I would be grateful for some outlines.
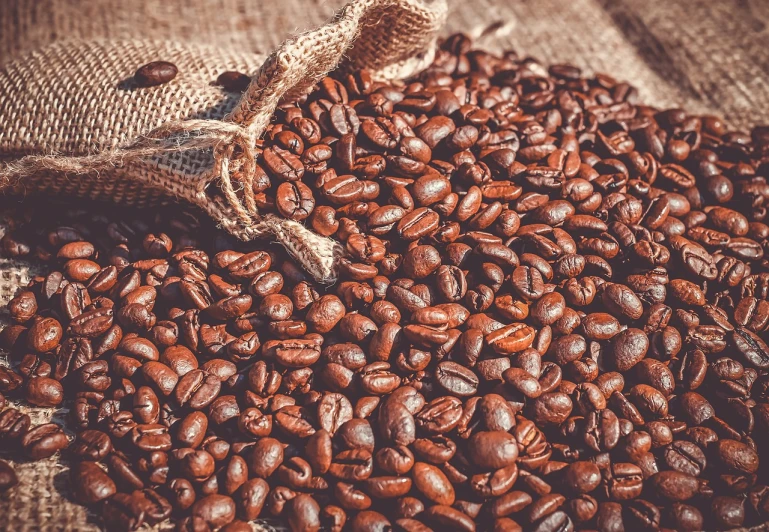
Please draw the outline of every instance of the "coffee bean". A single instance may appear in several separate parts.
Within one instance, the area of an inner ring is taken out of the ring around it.
[[[353,409],[352,405],[344,395],[340,394],[331,393],[324,396],[318,404],[318,421],[322,428],[326,430],[333,436],[340,427],[353,418]]]
[[[93,504],[110,497],[116,493],[116,486],[112,479],[94,462],[84,461],[75,465],[70,472],[71,483],[75,499],[82,504]]]
[[[573,407],[572,402],[568,395],[560,392],[549,392],[541,395],[532,402],[530,407],[532,416],[536,422],[544,424],[548,423],[559,424],[566,420],[571,412]]]
[[[287,510],[289,516],[289,526],[295,530],[299,530],[316,531],[320,529],[320,506],[310,495],[304,494],[300,494],[293,498],[289,503]]]
[[[14,408],[7,408],[0,415],[0,438],[5,441],[13,441],[17,440],[26,434],[30,426],[31,422],[29,415],[23,414],[18,410]]]
[[[677,501],[682,502],[690,499],[696,495],[699,489],[699,485],[696,478],[685,473],[670,470],[658,473],[652,476],[649,480],[651,486],[657,495],[669,501]]]
[[[446,361],[447,362],[441,362],[436,370],[436,381],[449,393],[460,396],[467,396],[476,394],[478,383],[478,377],[471,371],[455,363]]]
[[[607,353],[607,360],[617,371],[624,372],[628,371],[641,361],[646,355],[649,348],[649,340],[646,334],[639,329],[629,328],[619,333],[612,338],[611,344]]]
[[[44,318],[32,325],[27,332],[28,343],[28,347],[38,353],[43,353],[51,351],[58,346],[63,334],[61,325],[55,318]]]
[[[0,460],[0,493],[4,493],[13,487],[18,484],[18,479],[16,474],[14,470],[10,464],[4,460]]]
[[[266,481],[260,478],[252,478],[245,482],[238,490],[235,495],[236,506],[238,514],[249,521],[257,518],[260,514],[265,503],[268,494],[269,488]]]
[[[37,460],[49,457],[68,446],[69,442],[65,434],[59,426],[53,423],[49,423],[37,426],[25,433],[21,438],[20,442],[24,452],[29,458]]]
[[[532,345],[535,333],[534,329],[521,323],[517,323],[498,329],[485,337],[486,342],[492,346],[495,351],[501,354],[506,355],[522,351]]]
[[[607,308],[612,314],[619,315],[631,320],[639,319],[643,313],[643,304],[636,294],[625,285],[613,283],[607,283],[602,295],[602,301]]]
[[[217,396],[221,388],[221,381],[214,375],[198,369],[189,372],[179,379],[178,383],[174,389],[174,397],[180,406],[188,406],[191,408],[200,410],[206,408]]]
[[[513,464],[518,455],[518,447],[513,436],[507,433],[500,431],[495,431],[483,432],[476,433],[471,436],[468,449],[469,457],[473,464],[482,469],[496,469],[506,467]]]
[[[14,297],[8,304],[8,310],[12,319],[18,323],[23,323],[29,321],[36,313],[38,309],[36,298],[34,293],[30,291],[24,291]]]
[[[599,486],[601,481],[601,476],[599,468],[593,463],[585,461],[579,461],[571,464],[563,470],[563,482],[565,487],[572,492],[581,494],[591,492]]]
[[[44,407],[52,407],[57,406],[64,400],[63,393],[64,393],[63,386],[56,380],[46,377],[33,377],[28,381],[26,392],[26,400],[34,405]]]
[[[234,520],[236,511],[235,504],[232,498],[219,494],[210,494],[200,499],[193,504],[191,508],[192,515],[201,519],[212,528],[219,528],[227,524]]]
[[[80,458],[97,462],[102,460],[112,451],[112,443],[110,437],[105,433],[99,430],[89,429],[78,434],[76,439],[70,447],[69,452]]]
[[[732,334],[732,340],[734,345],[737,350],[749,363],[758,368],[764,369],[769,366],[769,348],[764,340],[748,329],[741,327],[737,327]]]
[[[397,445],[408,445],[414,442],[415,436],[415,422],[414,417],[405,406],[394,402],[388,401],[380,408],[379,415],[379,425],[382,436],[385,440]]]
[[[276,192],[276,206],[281,214],[286,217],[298,221],[304,220],[310,215],[315,205],[315,201],[311,190],[302,181],[296,182],[285,182],[280,184]]]
[[[350,530],[355,532],[374,531],[383,531],[390,528],[390,521],[383,515],[375,511],[365,510],[356,514],[347,524]]]
[[[53,203],[42,216],[25,205],[9,205],[11,224],[0,248],[7,257],[37,257],[52,265],[12,299],[0,342],[12,365],[0,369],[0,406],[16,400],[51,408],[72,400],[67,424],[77,433],[69,450],[75,500],[102,508],[105,527],[152,527],[170,517],[179,530],[241,530],[253,519],[268,518],[296,530],[407,530],[704,529],[759,526],[769,515],[769,490],[759,475],[769,426],[766,258],[764,129],[731,134],[720,120],[636,105],[631,87],[600,74],[589,78],[566,64],[543,69],[531,60],[474,50],[467,36],[447,38],[421,75],[405,83],[374,82],[366,71],[323,77],[307,96],[279,108],[260,140],[245,197],[260,211],[301,222],[340,243],[344,257],[334,257],[338,280],[331,286],[316,284],[282,249],[234,239],[173,204],[149,212],[95,205],[83,210]],[[7,407],[0,415],[0,439],[33,460],[66,448],[69,439],[57,425],[32,426],[30,416]],[[140,87],[169,82],[177,69],[148,65],[134,79]],[[228,92],[243,92],[251,81],[244,73],[224,72],[216,83]],[[17,480],[0,461],[0,491]]]
[[[757,470],[759,463],[758,455],[754,449],[744,443],[726,438],[715,443],[715,451],[717,459],[729,470],[745,473],[753,473]]]
[[[696,444],[685,441],[676,441],[667,446],[664,452],[664,459],[670,468],[686,473],[693,476],[699,476],[705,469],[707,465],[707,461],[704,453]]]
[[[441,504],[450,505],[454,503],[455,495],[452,485],[440,469],[433,465],[421,462],[416,462],[412,470],[412,474],[415,488],[431,501],[437,504]]]
[[[742,526],[745,518],[745,513],[744,502],[735,497],[721,495],[713,498],[712,507],[712,513],[719,528],[728,529]]]
[[[177,67],[172,63],[164,61],[154,61],[139,68],[134,75],[134,79],[138,87],[150,87],[162,85],[169,82],[175,78],[178,73]]]
[[[226,71],[219,75],[216,80],[216,84],[221,86],[229,92],[236,92],[241,93],[245,91],[250,83],[251,79],[249,76],[240,72],[232,71]]]
[[[470,531],[475,529],[473,521],[468,515],[452,507],[443,505],[435,505],[430,507],[423,512],[425,519],[434,526],[439,527],[444,526],[456,530]]]

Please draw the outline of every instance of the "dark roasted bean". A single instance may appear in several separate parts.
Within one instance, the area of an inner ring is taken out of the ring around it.
[[[439,45],[433,63],[407,82],[374,81],[368,72],[334,73],[318,81],[307,95],[280,104],[257,143],[255,163],[233,154],[231,172],[251,174],[234,189],[249,210],[302,223],[339,243],[334,285],[318,285],[284,250],[261,241],[241,242],[171,203],[150,211],[93,205],[85,210],[52,203],[43,216],[23,205],[9,204],[9,228],[0,245],[4,257],[38,258],[51,267],[10,300],[0,344],[11,365],[0,368],[0,441],[29,459],[47,458],[69,445],[67,434],[57,424],[38,425],[9,403],[54,408],[71,399],[69,424],[76,433],[68,451],[74,500],[101,508],[106,528],[150,528],[170,518],[178,530],[247,530],[247,522],[265,517],[293,530],[683,530],[752,528],[769,519],[769,489],[763,479],[769,423],[769,287],[765,180],[769,129],[730,133],[719,119],[636,105],[632,87],[601,74],[587,78],[568,64],[542,68],[531,59],[474,50],[468,36],[456,35]],[[145,88],[171,81],[177,73],[171,64],[153,63],[139,69],[132,82]],[[251,81],[245,74],[227,71],[215,81],[222,91],[243,92]],[[21,481],[7,463],[0,461],[0,492]],[[300,257],[307,242],[297,241],[290,250]],[[222,200],[218,186],[205,193]]]
[[[165,61],[154,61],[139,68],[134,75],[134,80],[139,87],[151,87],[161,85],[169,82],[175,78],[178,72],[177,67],[172,63]]]
[[[0,460],[0,493],[4,493],[13,487],[18,484],[18,479],[16,474],[14,470],[9,463],[4,460]]]
[[[63,430],[57,425],[52,422],[47,424],[39,425],[30,430],[23,435],[20,442],[24,452],[28,457],[37,460],[49,457],[66,447],[69,442]]]

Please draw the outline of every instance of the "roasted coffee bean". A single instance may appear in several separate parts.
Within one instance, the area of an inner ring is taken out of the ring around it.
[[[472,463],[483,470],[503,468],[512,465],[515,461],[518,455],[518,446],[514,437],[507,433],[500,431],[491,431],[487,432],[481,431],[473,434],[469,441],[468,456]]]
[[[57,425],[53,423],[49,423],[36,426],[24,434],[21,438],[20,443],[24,452],[29,458],[37,460],[50,457],[68,446],[69,442],[63,430]]]
[[[51,408],[70,398],[74,440],[68,451],[75,500],[101,508],[105,526],[126,529],[154,526],[170,517],[179,530],[245,530],[246,522],[267,517],[292,530],[421,530],[722,529],[759,526],[769,515],[769,492],[761,479],[769,422],[769,278],[765,256],[766,130],[730,134],[720,120],[636,105],[631,86],[565,65],[542,68],[532,60],[474,50],[467,36],[457,35],[440,44],[432,64],[407,83],[374,82],[366,71],[322,78],[306,96],[280,105],[260,139],[247,189],[235,194],[260,212],[303,223],[339,243],[334,285],[317,284],[280,248],[236,240],[176,205],[148,211],[52,204],[41,212],[9,203],[10,225],[0,247],[5,257],[38,257],[52,267],[11,299],[0,345],[12,364],[0,369],[0,439],[32,460],[65,449],[69,439],[57,425],[31,426],[31,417],[6,406],[6,399]],[[133,78],[140,87],[171,81],[176,69],[150,64]],[[216,82],[226,91],[243,92],[251,81],[247,75],[226,71]],[[16,483],[14,472],[0,461],[0,491]]]
[[[177,67],[172,63],[165,61],[154,61],[139,68],[134,75],[134,79],[138,87],[152,87],[165,84],[173,80],[178,73]]]
[[[109,435],[99,430],[90,429],[82,432],[77,435],[76,439],[69,448],[69,452],[80,458],[97,462],[103,460],[111,451],[113,447]]]
[[[237,512],[243,518],[250,521],[255,519],[259,516],[266,501],[269,489],[266,481],[260,478],[252,478],[245,482],[237,491],[234,498],[236,502]]]
[[[56,380],[46,377],[41,376],[39,377],[33,377],[28,380],[25,397],[28,402],[34,405],[44,407],[51,407],[58,406],[64,399],[63,395],[64,391],[63,386]]]
[[[0,438],[5,441],[11,442],[17,440],[26,434],[30,426],[31,422],[29,415],[24,414],[14,408],[7,408],[0,415]]]
[[[705,454],[696,444],[686,441],[674,441],[665,448],[664,455],[664,459],[668,466],[672,469],[686,473],[693,476],[699,476],[705,469],[707,465],[707,460]]]
[[[541,395],[532,401],[530,408],[530,414],[534,421],[538,423],[545,424],[549,423],[554,424],[560,424],[567,419],[571,412],[573,407],[572,402],[568,395],[561,392],[548,392]]]
[[[640,318],[643,313],[643,305],[641,301],[633,291],[623,284],[611,283],[607,283],[603,290],[602,301],[606,306],[610,313],[622,316],[630,320],[635,320]]]
[[[656,495],[668,501],[677,501],[682,502],[690,499],[696,495],[700,489],[700,485],[696,478],[688,474],[672,470],[657,473],[650,478],[649,482]]]
[[[0,460],[0,493],[4,493],[18,484],[18,479],[16,474],[14,470],[10,464],[4,460]]]
[[[228,524],[234,520],[236,509],[234,500],[227,496],[219,494],[210,494],[198,500],[192,505],[191,510],[192,516],[202,519],[206,524],[212,528],[218,528]]]
[[[70,471],[70,475],[74,498],[82,504],[93,504],[108,498],[116,493],[116,486],[114,482],[100,466],[96,462],[84,461],[75,465]]]
[[[19,373],[26,377],[48,377],[51,373],[51,365],[44,360],[42,356],[29,354],[24,356],[19,364]]]
[[[263,438],[250,448],[249,457],[249,468],[252,473],[261,478],[269,477],[279,466],[283,461],[283,449],[279,441],[272,438]]]
[[[24,323],[31,319],[36,313],[38,309],[36,298],[34,293],[30,291],[24,291],[13,298],[8,304],[8,309],[11,319],[18,323]]]
[[[580,461],[570,464],[562,471],[564,487],[572,493],[581,494],[588,493],[599,487],[601,480],[601,474],[598,466],[590,462],[584,461]]]
[[[723,439],[714,443],[715,456],[721,464],[725,467],[727,471],[733,471],[739,473],[753,473],[757,470],[759,463],[758,453],[747,444],[731,439]]]
[[[441,362],[436,370],[436,381],[450,394],[461,396],[467,396],[474,395],[477,390],[479,382],[478,377],[470,370],[455,363],[446,361],[447,362]]]
[[[305,494],[300,494],[289,501],[286,511],[289,517],[288,522],[292,530],[297,530],[316,531],[320,529],[320,506],[311,495]]]
[[[54,350],[59,344],[63,333],[61,325],[55,318],[44,318],[32,324],[27,332],[28,344],[29,348],[38,353],[45,353]]]
[[[454,503],[455,497],[454,489],[450,482],[439,468],[433,465],[421,462],[417,462],[412,469],[411,473],[414,483],[414,487],[427,499],[437,504],[450,505]]]
[[[296,182],[285,182],[280,184],[276,192],[276,206],[281,214],[286,217],[298,221],[304,220],[310,215],[315,205],[315,201],[311,190],[302,181]]]
[[[646,334],[639,329],[629,328],[612,337],[610,345],[606,353],[606,360],[613,368],[620,372],[626,372],[638,364],[646,355],[649,348],[649,340]]]
[[[769,365],[769,348],[763,339],[750,330],[742,327],[736,327],[732,334],[732,338],[733,344],[736,349],[744,358],[750,364],[760,369],[766,369]]]
[[[186,373],[178,382],[173,392],[177,403],[181,406],[186,406],[200,411],[210,405],[218,395],[221,388],[221,380],[214,375],[199,369]]]
[[[226,71],[219,75],[216,80],[216,84],[222,86],[226,90],[230,92],[236,92],[241,93],[245,91],[250,83],[251,79],[249,76],[240,72],[232,71]]]

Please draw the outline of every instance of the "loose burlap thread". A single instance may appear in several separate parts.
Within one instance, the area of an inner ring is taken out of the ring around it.
[[[471,2],[453,0],[446,33],[484,27],[503,20],[506,34],[491,34],[481,42],[482,47],[513,48],[542,60],[544,64],[571,61],[590,71],[608,72],[637,86],[643,100],[657,106],[683,106],[695,112],[710,112],[725,116],[735,127],[746,127],[769,120],[769,79],[766,75],[767,55],[769,4],[751,0],[726,0],[715,3],[704,0],[652,0],[646,2],[595,0],[545,0],[537,1],[479,0]],[[0,9],[0,63],[64,38],[127,42],[150,35],[179,42],[209,43],[213,46],[183,47],[210,58],[196,63],[206,86],[223,70],[256,71],[265,57],[255,52],[268,50],[279,44],[285,33],[322,22],[343,2],[339,0],[288,0],[277,5],[256,0],[133,0],[129,3],[107,0],[73,2],[58,0],[6,0]],[[99,530],[84,508],[71,502],[66,493],[65,467],[55,457],[46,461],[19,464],[20,485],[0,500],[0,530]],[[26,283],[33,265],[18,261],[0,261],[0,330],[4,326],[2,310],[10,295]],[[42,421],[48,421],[49,411],[25,407]],[[226,97],[219,117],[230,111],[238,102]],[[146,61],[168,57],[148,55],[135,60],[133,68]],[[68,181],[66,192],[79,193],[77,181]],[[252,27],[271,28],[265,33],[252,31]],[[209,87],[215,94],[213,100],[223,99],[217,89]],[[65,119],[51,129],[69,127]],[[175,107],[174,116],[185,117],[185,112]],[[147,118],[147,132],[156,124]],[[769,529],[766,525],[750,529],[756,531]],[[57,143],[65,138],[64,128]]]
[[[333,282],[342,248],[334,240],[317,235],[298,222],[258,212],[252,191],[258,141],[279,103],[301,96],[329,71],[337,67],[353,69],[368,68],[377,79],[410,77],[432,61],[433,45],[447,13],[444,0],[352,0],[325,25],[286,41],[268,57],[238,50],[174,42],[133,40],[78,42],[58,42],[13,61],[0,72],[0,192],[23,194],[34,192],[112,201],[135,206],[158,205],[178,199],[200,207],[227,231],[244,240],[267,236],[282,244],[316,280]],[[87,510],[66,497],[67,461],[54,457],[43,461],[14,463],[21,483],[12,491],[14,515],[6,514],[1,520],[15,530],[98,530],[98,526]],[[168,85],[146,89],[135,87],[129,77],[138,66],[153,60],[168,60],[178,66],[180,75]],[[0,266],[0,309],[6,305],[18,287],[27,284],[36,269],[20,261],[1,261]],[[247,91],[240,98],[211,84],[218,74],[228,70],[255,73]],[[15,404],[37,424],[46,423],[66,412]],[[273,530],[267,522],[251,523],[258,530]],[[174,527],[169,521],[153,528],[163,530]],[[8,323],[0,314],[0,330]]]
[[[333,68],[369,69],[377,79],[407,78],[431,62],[434,44],[447,12],[444,0],[352,0],[325,25],[287,40],[257,68],[250,85],[239,100],[212,83],[217,73],[238,67],[252,73],[261,56],[176,43],[139,41],[80,43],[58,43],[12,62],[0,72],[0,144],[0,191],[62,193],[134,204],[158,203],[175,197],[202,208],[227,231],[244,240],[268,236],[280,242],[318,282],[333,282],[342,249],[337,242],[314,233],[297,222],[258,212],[253,187],[258,152],[257,140],[264,133],[279,103],[300,97]],[[158,88],[139,88],[132,84],[130,75],[140,64],[159,59],[175,62],[181,72],[178,78]]]

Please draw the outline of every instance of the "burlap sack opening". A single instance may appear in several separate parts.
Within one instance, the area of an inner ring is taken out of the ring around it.
[[[449,26],[443,33],[485,27],[503,20],[505,33],[490,33],[479,45],[496,49],[513,48],[542,60],[544,64],[572,61],[591,71],[609,72],[638,86],[644,101],[661,106],[683,106],[692,111],[719,113],[737,127],[748,127],[767,120],[767,81],[761,70],[766,63],[766,33],[761,31],[761,21],[769,23],[769,3],[724,0],[720,2],[653,0],[644,3],[622,0],[613,2],[588,0],[521,2],[505,0],[452,1]],[[249,49],[268,49],[277,39],[248,31],[246,21],[282,28],[279,33],[318,23],[327,17],[332,6],[341,5],[339,0],[290,0],[273,7],[254,0],[163,0],[161,9],[148,9],[156,3],[149,0],[133,0],[126,4],[108,0],[90,0],[86,3],[55,0],[5,0],[0,11],[0,61],[65,36],[121,38],[172,32],[175,39],[187,35],[190,39],[232,49],[233,58]],[[60,478],[63,467],[56,456],[48,461],[22,464],[21,482],[0,504],[0,530],[100,530],[96,523],[87,519],[86,509],[69,501]],[[27,282],[32,265],[19,261],[0,261],[0,330],[4,326],[2,309],[11,294]],[[682,77],[691,82],[682,88],[675,82]],[[168,21],[169,13],[183,15]],[[768,530],[767,524],[749,530]],[[142,13],[141,24],[134,21]],[[620,24],[619,17],[630,24]],[[0,123],[0,140],[4,129]]]
[[[333,68],[369,69],[375,77],[386,79],[409,77],[431,62],[435,38],[447,15],[444,0],[352,0],[326,25],[287,40],[267,58],[237,51],[169,42],[139,41],[57,43],[12,62],[0,71],[0,150],[0,191],[21,193],[42,192],[111,200],[127,204],[152,205],[175,199],[187,201],[203,209],[226,230],[244,240],[267,236],[280,242],[318,282],[333,282],[342,248],[337,242],[313,233],[297,222],[258,212],[253,190],[258,138],[263,134],[278,104],[299,97]],[[138,66],[154,60],[172,61],[180,70],[174,81],[154,88],[137,88],[130,78]],[[251,84],[241,98],[211,84],[226,69],[254,73]]]

